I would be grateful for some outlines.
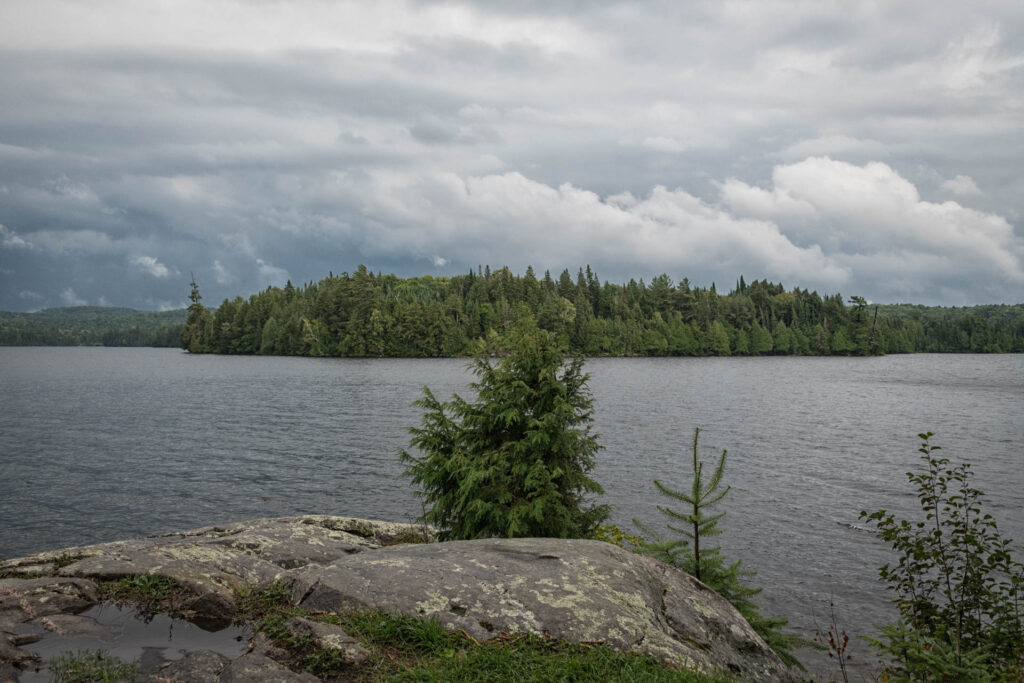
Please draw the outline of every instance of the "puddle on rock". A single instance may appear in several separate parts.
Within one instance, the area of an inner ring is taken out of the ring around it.
[[[21,647],[36,653],[42,658],[38,669],[22,672],[19,683],[47,682],[51,680],[48,664],[49,659],[65,653],[81,650],[101,650],[125,661],[138,663],[140,673],[152,673],[164,662],[180,659],[187,651],[210,650],[232,658],[239,656],[246,649],[250,633],[246,627],[233,626],[214,632],[207,631],[185,620],[158,614],[147,621],[133,608],[101,603],[76,616],[56,615],[64,620],[57,626],[75,631],[66,635],[48,632],[42,640]]]

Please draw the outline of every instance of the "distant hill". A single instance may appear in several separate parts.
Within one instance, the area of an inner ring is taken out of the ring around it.
[[[106,346],[140,346],[175,347],[179,345],[179,336],[187,315],[186,309],[156,312],[113,307],[82,306],[45,309],[34,313],[0,312],[0,345],[13,346],[76,346],[83,345]]]

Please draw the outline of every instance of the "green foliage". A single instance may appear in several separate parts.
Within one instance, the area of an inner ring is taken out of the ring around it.
[[[471,366],[478,379],[472,386],[478,397],[472,403],[456,395],[447,404],[438,401],[428,387],[417,404],[425,410],[421,427],[411,429],[411,446],[419,450],[419,457],[403,450],[401,457],[429,507],[423,519],[439,528],[443,539],[463,539],[487,537],[590,537],[595,527],[608,516],[608,506],[588,503],[587,496],[604,492],[589,475],[600,444],[591,432],[592,400],[580,356],[566,362],[554,335],[524,322],[512,335],[507,354],[494,362],[482,347]]]
[[[62,654],[49,660],[48,664],[51,672],[51,680],[57,683],[114,683],[134,680],[138,672],[136,663],[127,663],[116,657],[100,651],[92,650],[79,650]]]
[[[667,528],[679,536],[667,539],[636,519],[634,523],[651,539],[643,542],[641,551],[687,572],[700,580],[724,597],[739,611],[755,630],[787,665],[803,667],[792,653],[793,648],[806,643],[800,639],[781,633],[779,629],[787,623],[786,619],[762,616],[751,598],[761,592],[761,588],[751,588],[743,583],[744,578],[754,576],[756,572],[742,568],[740,560],[728,564],[718,547],[706,547],[701,541],[721,533],[717,523],[726,513],[708,514],[708,509],[720,502],[730,490],[729,486],[722,487],[727,451],[723,450],[709,479],[705,480],[703,462],[699,460],[699,428],[695,428],[691,451],[692,455],[691,468],[692,477],[689,491],[677,490],[657,480],[653,482],[661,495],[686,506],[683,512],[659,505],[657,509],[671,521],[666,523]]]
[[[666,681],[681,683],[724,683],[733,679],[723,676],[706,675],[667,667],[649,655],[616,652],[601,644],[579,644],[553,640],[531,635],[507,636],[478,644],[458,635],[449,635],[449,647],[418,666],[390,675],[388,681],[502,682],[511,681],[545,683],[552,681],[628,681],[640,683]]]
[[[1024,672],[1024,650],[1020,647],[1024,634],[1024,566],[1012,558],[1010,541],[1001,537],[995,519],[981,509],[982,492],[970,486],[971,471],[968,463],[952,467],[948,459],[937,455],[940,447],[930,444],[931,432],[920,434],[923,471],[906,473],[909,481],[915,486],[924,518],[914,521],[898,518],[882,509],[860,517],[875,525],[879,537],[892,545],[898,556],[897,565],[885,564],[878,572],[895,596],[894,600],[900,612],[899,621],[884,628],[880,638],[872,641],[883,654],[893,658],[890,675],[894,680],[968,680],[960,675],[983,668],[998,680],[1013,680]]]
[[[334,274],[303,286],[272,287],[246,298],[225,299],[217,309],[203,307],[197,288],[193,283],[182,347],[194,352],[328,356],[405,357],[468,356],[474,353],[476,340],[503,335],[512,322],[530,322],[554,335],[574,353],[590,355],[760,355],[769,354],[860,355],[914,352],[1024,352],[1024,305],[959,308],[875,306],[877,321],[862,297],[851,297],[849,307],[840,295],[824,295],[798,288],[786,291],[781,284],[755,280],[727,294],[694,286],[685,278],[676,285],[663,273],[649,282],[603,283],[590,268],[580,270],[574,282],[567,269],[557,278],[537,279],[530,268],[521,278],[507,269],[483,269],[460,276],[407,278],[376,274],[359,265],[355,273]],[[4,319],[0,313],[0,344],[3,339]]]
[[[620,547],[631,552],[642,552],[644,545],[644,537],[637,535],[629,534],[619,527],[611,524],[601,524],[596,527],[593,536],[594,539],[604,541]]]

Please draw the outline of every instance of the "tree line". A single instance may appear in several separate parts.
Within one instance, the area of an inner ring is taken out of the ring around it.
[[[48,309],[32,313],[20,313],[0,312],[0,345],[13,346],[130,346],[175,347],[180,345],[180,334],[186,319],[186,311],[182,309],[158,312],[109,307],[81,306]]]
[[[422,276],[411,278],[375,273],[360,265],[354,273],[333,274],[302,286],[271,287],[248,298],[225,299],[217,309],[204,307],[198,286],[193,281],[187,320],[180,337],[181,347],[196,353],[369,357],[452,357],[472,354],[476,340],[502,337],[513,324],[526,323],[552,333],[571,353],[592,356],[865,355],[922,352],[1024,352],[1024,305],[945,308],[903,305],[873,306],[860,296],[824,295],[763,280],[747,283],[742,276],[726,295],[715,288],[694,286],[685,278],[676,284],[667,275],[621,284],[601,281],[588,265],[573,277],[567,269],[554,279],[547,271],[539,279],[531,267],[519,276],[506,267],[493,271],[488,267],[453,277]]]

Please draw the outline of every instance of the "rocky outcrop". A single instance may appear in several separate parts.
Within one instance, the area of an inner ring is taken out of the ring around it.
[[[172,578],[188,591],[185,612],[211,628],[230,621],[235,612],[235,592],[281,580],[293,583],[293,603],[312,612],[375,608],[433,618],[480,641],[513,631],[543,634],[568,641],[605,643],[617,650],[647,652],[667,662],[692,669],[729,672],[744,680],[788,680],[788,671],[729,603],[692,577],[676,569],[600,541],[544,539],[500,539],[439,543],[420,526],[337,517],[308,516],[260,520],[127,541],[67,549],[0,563],[0,621],[0,673],[32,666],[32,656],[23,646],[63,630],[90,627],[73,617],[99,600],[95,582],[144,574]],[[155,676],[187,671],[194,680],[256,680],[285,675],[271,648],[253,647],[249,653],[233,660],[213,653],[190,653]],[[296,617],[288,627],[346,653],[347,660],[358,666],[369,654],[342,630]],[[294,673],[295,680],[311,680],[308,674]]]

